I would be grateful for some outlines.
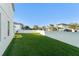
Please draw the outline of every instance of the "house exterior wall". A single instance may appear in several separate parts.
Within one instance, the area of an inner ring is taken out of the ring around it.
[[[0,3],[0,18],[1,16],[0,23],[0,31],[1,35],[0,36],[0,55],[2,55],[8,46],[12,39],[14,35],[13,28],[13,23],[12,19],[13,21],[13,16],[14,10],[13,12],[12,4],[8,3]],[[9,37],[8,34],[8,21],[10,25],[9,30]]]

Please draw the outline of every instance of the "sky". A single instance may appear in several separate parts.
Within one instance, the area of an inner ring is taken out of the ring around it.
[[[36,25],[41,26],[45,26],[49,24],[53,24],[64,23],[75,23],[75,22],[79,23],[79,4],[75,3],[73,4],[72,2],[71,4],[65,3],[16,3],[15,5],[14,20],[16,22],[23,23],[25,25],[31,26]]]

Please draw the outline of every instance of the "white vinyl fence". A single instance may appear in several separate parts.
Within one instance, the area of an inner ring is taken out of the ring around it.
[[[64,42],[68,44],[70,44],[74,46],[79,47],[79,32],[54,32],[50,31],[52,32],[47,31],[37,30],[20,30],[17,32],[22,33],[39,33],[46,36],[53,38],[55,38],[57,40]]]
[[[41,30],[20,30],[17,32],[22,33],[39,33],[43,35],[45,35],[45,31]]]
[[[74,46],[79,47],[79,32],[49,32],[47,31],[46,30],[45,35],[49,37],[54,38],[57,40],[70,44]]]

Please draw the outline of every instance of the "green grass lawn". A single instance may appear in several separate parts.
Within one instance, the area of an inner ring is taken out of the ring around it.
[[[73,46],[59,41],[45,36],[43,36],[39,34],[19,34],[15,36],[17,37],[15,38],[14,38],[8,47],[3,55],[6,56],[72,56],[75,55],[73,56],[79,55],[79,48]]]

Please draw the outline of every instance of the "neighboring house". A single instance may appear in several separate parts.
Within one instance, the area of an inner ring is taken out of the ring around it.
[[[46,29],[46,31],[57,31],[57,28],[53,26],[47,26]]]
[[[45,31],[53,31],[48,27],[50,26],[46,26]]]
[[[68,28],[68,24],[60,23],[61,24],[57,24],[57,28],[58,27],[65,29]]]
[[[2,55],[8,46],[14,36],[13,27],[13,16],[14,12],[15,8],[14,10],[14,4],[10,3],[0,3],[0,55]]]
[[[14,31],[16,32],[23,29],[23,24],[14,22]]]
[[[68,24],[60,23],[61,24],[56,24],[55,27],[57,27],[58,31],[63,31],[64,29],[68,29]]]

